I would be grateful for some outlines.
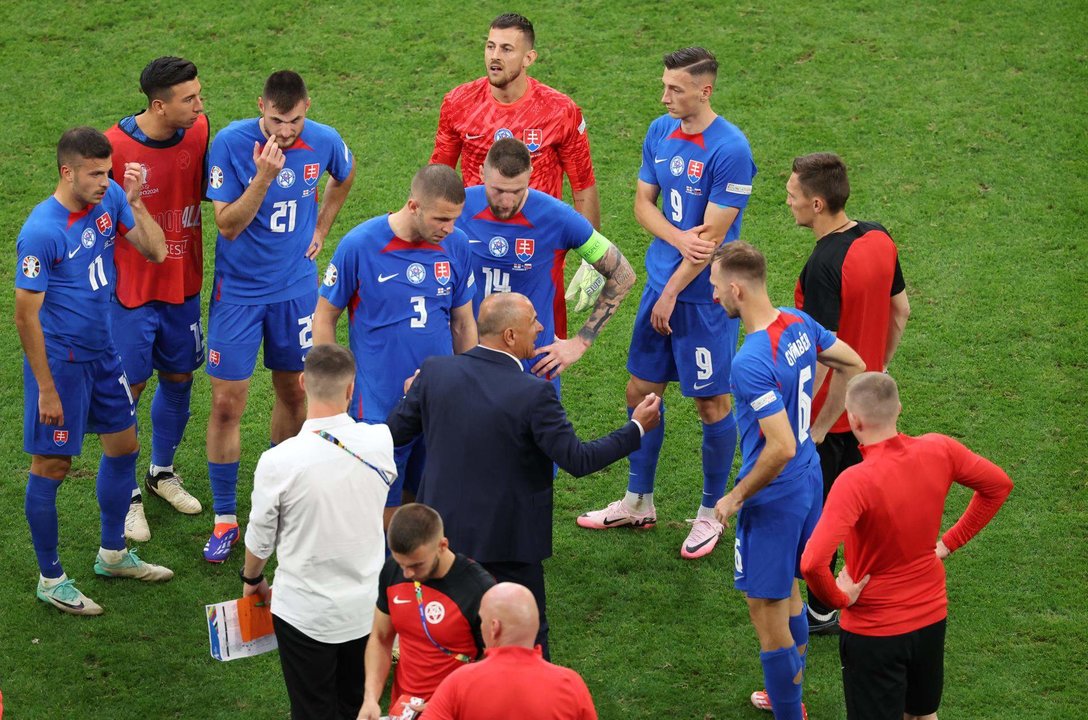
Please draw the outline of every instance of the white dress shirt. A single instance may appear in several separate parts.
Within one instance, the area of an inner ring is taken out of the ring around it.
[[[271,612],[316,641],[333,644],[361,638],[371,631],[379,574],[384,561],[383,513],[389,488],[380,474],[344,449],[316,434],[324,429],[354,453],[385,473],[390,483],[396,476],[391,435],[386,426],[356,423],[348,414],[306,420],[299,434],[264,452],[255,470],[251,513],[245,537],[245,548],[263,560],[275,552],[277,557]]]

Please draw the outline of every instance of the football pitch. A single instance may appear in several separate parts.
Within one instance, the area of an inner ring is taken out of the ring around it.
[[[1006,468],[1017,486],[1004,508],[976,540],[947,560],[949,605],[944,718],[1076,718],[1088,707],[1088,6],[1083,2],[9,3],[0,29],[0,86],[7,105],[0,175],[5,262],[1,282],[13,288],[15,240],[26,214],[56,186],[55,143],[73,125],[105,128],[144,106],[137,77],[149,59],[178,54],[197,63],[213,131],[254,114],[265,77],[275,69],[296,69],[306,79],[313,101],[309,117],[336,127],[357,155],[357,180],[318,263],[323,269],[338,238],[361,220],[400,208],[412,174],[428,161],[443,93],[483,73],[483,45],[491,18],[513,9],[535,23],[540,57],[529,73],[579,102],[587,120],[602,205],[603,229],[639,270],[640,282],[596,344],[564,377],[564,405],[584,439],[607,433],[623,421],[626,354],[649,240],[631,212],[642,141],[647,125],[661,113],[661,55],[687,45],[702,45],[717,53],[721,68],[713,108],[747,133],[759,171],[741,235],[767,253],[772,299],[792,306],[794,282],[814,242],[809,230],[794,227],[784,192],[792,157],[819,150],[837,151],[848,162],[853,193],[846,209],[852,218],[881,222],[897,241],[913,313],[891,371],[900,384],[907,433],[946,432]],[[289,714],[275,654],[224,664],[210,659],[202,605],[237,596],[242,553],[211,567],[199,552],[212,526],[204,444],[210,394],[206,374],[196,373],[193,415],[175,464],[205,506],[202,516],[183,516],[146,497],[152,539],[140,554],[178,574],[159,586],[95,577],[91,567],[100,540],[94,478],[100,449],[95,439],[59,491],[61,555],[69,575],[107,611],[99,618],[68,617],[35,599],[37,570],[22,507],[29,458],[22,452],[22,354],[13,324],[0,329],[0,688],[8,718],[284,718]],[[618,498],[627,483],[625,462],[580,481],[561,473],[556,483],[555,556],[547,564],[552,655],[584,676],[602,718],[769,718],[749,705],[748,694],[762,687],[758,648],[741,595],[732,590],[732,530],[715,552],[698,562],[679,559],[679,548],[700,498],[700,432],[694,404],[671,388],[656,502],[659,526],[648,532],[589,532],[575,527],[574,516]],[[836,638],[813,638],[805,681],[805,702],[813,719],[844,717]],[[257,370],[243,427],[239,516],[247,516],[252,469],[267,444],[271,389],[267,371]],[[210,205],[205,204],[205,315],[215,236]],[[944,528],[967,504],[969,491],[952,489]],[[4,295],[0,316],[12,318],[13,292]]]

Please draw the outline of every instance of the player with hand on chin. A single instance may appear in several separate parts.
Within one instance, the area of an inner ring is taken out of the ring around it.
[[[272,445],[297,434],[305,418],[305,396],[298,382],[306,353],[312,345],[312,321],[317,300],[316,259],[354,180],[354,156],[334,128],[306,118],[311,102],[303,79],[294,71],[279,71],[269,76],[258,102],[261,117],[233,122],[214,137],[209,158],[208,198],[213,202],[218,231],[215,273],[209,316],[207,371],[212,381],[212,403],[207,432],[207,454],[215,517],[214,529],[204,549],[205,560],[216,563],[226,560],[239,536],[235,505],[240,453],[240,424],[259,347],[264,344],[264,365],[271,370],[275,399],[271,419]],[[330,176],[318,205],[319,180],[327,172]]]
[[[113,176],[122,176],[129,161],[139,163],[143,173],[141,199],[166,234],[167,258],[161,265],[149,264],[123,234],[116,243],[117,285],[111,311],[112,334],[137,404],[154,367],[158,372],[158,383],[151,405],[151,464],[144,481],[150,493],[166,499],[179,513],[196,514],[202,510],[199,500],[186,491],[174,469],[174,456],[189,419],[193,373],[204,361],[200,299],[203,271],[201,208],[206,173],[205,160],[210,128],[204,112],[196,65],[185,59],[167,56],[150,61],[141,74],[140,85],[149,102],[146,110],[123,118],[105,133],[113,148]],[[133,490],[125,527],[126,537],[140,542],[151,538],[138,485]]]
[[[167,257],[164,234],[141,201],[142,172],[139,163],[126,164],[123,177],[124,190],[110,179],[112,149],[107,137],[91,127],[76,127],[63,134],[56,149],[60,179],[53,195],[34,208],[17,238],[15,321],[24,353],[24,450],[32,455],[24,508],[40,570],[36,597],[70,614],[99,615],[103,609],[80,592],[64,571],[58,553],[59,536],[56,500],[59,487],[70,471],[73,456],[80,454],[85,433],[99,434],[103,452],[95,485],[101,514],[101,545],[94,566],[95,574],[153,581],[169,580],[174,573],[167,568],[147,563],[125,547],[124,528],[139,451],[133,399],[106,320],[115,279],[114,252],[120,232],[146,259],[159,264]]]
[[[742,462],[734,488],[717,502],[714,513],[723,525],[737,514],[733,585],[745,594],[750,616],[758,637],[766,690],[753,693],[753,702],[765,698],[779,720],[799,720],[803,717],[802,684],[808,644],[808,621],[797,582],[801,552],[820,515],[822,480],[819,459],[812,437],[824,435],[843,409],[846,381],[864,370],[864,362],[855,351],[801,311],[774,307],[766,291],[767,263],[761,253],[748,243],[738,241],[724,245],[712,258],[711,279],[714,297],[731,319],[739,318],[745,327],[745,340],[732,363],[731,374],[741,436]],[[817,361],[835,370],[824,407],[815,419],[811,416],[813,388]]]
[[[702,500],[690,532],[680,549],[682,558],[704,557],[714,549],[723,530],[712,509],[725,490],[736,445],[737,430],[729,399],[730,383],[729,369],[738,338],[738,326],[712,300],[708,264],[712,252],[720,245],[737,239],[756,171],[747,139],[738,128],[716,114],[710,105],[719,63],[706,48],[690,47],[665,55],[662,100],[668,113],[652,122],[646,136],[633,210],[640,224],[654,236],[646,255],[647,282],[634,325],[627,366],[631,375],[626,391],[628,408],[633,408],[650,392],[662,397],[668,382],[679,381],[683,395],[693,398],[703,426],[702,458],[703,478]],[[656,470],[664,436],[664,411],[660,426],[645,436],[640,449],[630,455],[630,476],[626,495],[602,509],[578,517],[578,525],[592,529],[654,526],[657,518],[653,500]]]

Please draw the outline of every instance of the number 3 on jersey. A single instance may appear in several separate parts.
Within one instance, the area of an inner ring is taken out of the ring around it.
[[[428,315],[425,296],[412,296],[410,300],[412,305],[413,311],[419,315],[410,319],[410,328],[425,328],[427,323]]]

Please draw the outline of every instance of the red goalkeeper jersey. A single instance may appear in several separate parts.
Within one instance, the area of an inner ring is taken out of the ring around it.
[[[446,95],[442,103],[431,163],[442,163],[456,168],[459,157],[465,187],[481,184],[480,169],[493,141],[507,137],[515,137],[525,142],[532,155],[533,167],[529,187],[562,199],[564,172],[568,176],[572,190],[579,191],[595,185],[595,181],[585,123],[581,110],[572,99],[532,78],[528,78],[528,87],[524,95],[514,103],[501,104],[492,96],[488,79],[484,77],[454,88]]]

